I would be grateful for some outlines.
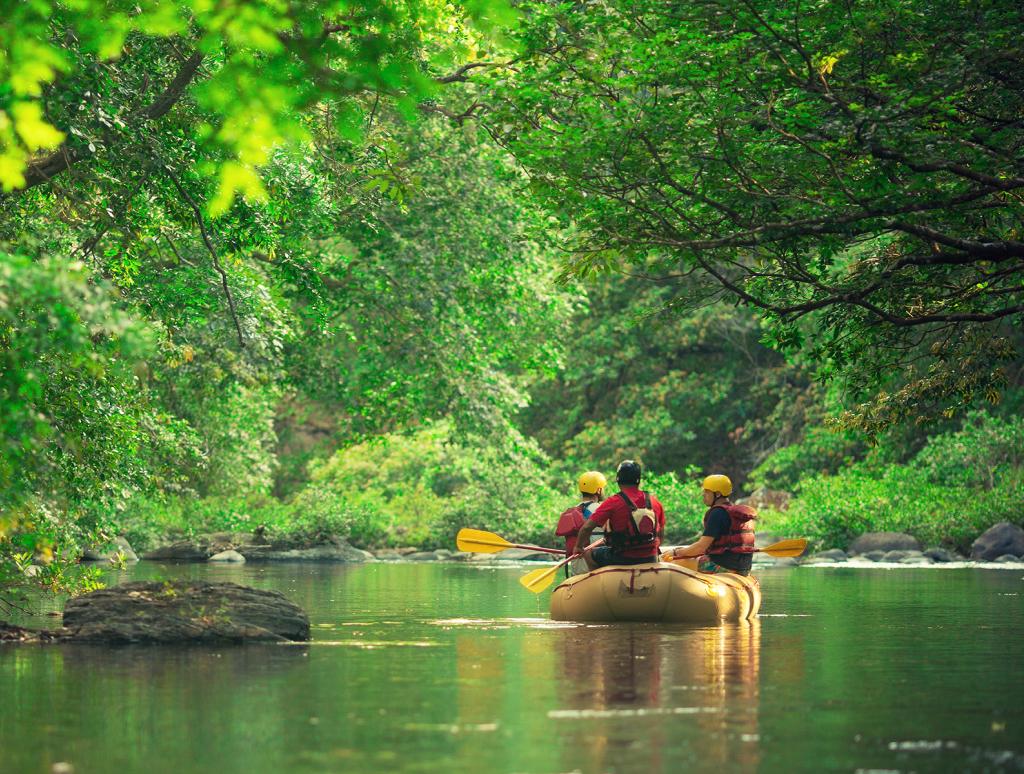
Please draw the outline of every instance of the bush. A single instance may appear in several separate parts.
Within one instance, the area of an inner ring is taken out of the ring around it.
[[[846,548],[851,540],[867,531],[899,531],[914,535],[925,545],[942,545],[965,552],[981,532],[999,521],[1021,522],[1024,515],[1024,476],[1019,469],[1006,477],[1001,486],[991,490],[975,489],[937,484],[930,480],[927,471],[913,466],[892,466],[878,471],[859,463],[835,476],[822,475],[805,479],[799,484],[796,497],[786,513],[765,513],[761,526],[786,535],[807,537],[819,548]]]

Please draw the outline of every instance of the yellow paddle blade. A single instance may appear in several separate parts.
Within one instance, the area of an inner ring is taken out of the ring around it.
[[[464,528],[457,533],[457,549],[464,552],[495,553],[514,547],[513,544],[497,535],[486,531]]]
[[[530,572],[520,578],[520,583],[527,589],[534,593],[540,593],[549,587],[553,581],[558,571],[564,564],[564,562],[552,566],[538,569]]]
[[[805,538],[783,540],[758,550],[774,557],[797,557],[801,555],[805,552],[808,542]]]

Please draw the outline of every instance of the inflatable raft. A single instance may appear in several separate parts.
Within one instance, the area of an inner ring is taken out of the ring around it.
[[[714,574],[699,573],[686,559],[679,562],[636,565],[613,565],[569,578],[554,589],[551,601],[551,616],[554,621],[619,622],[716,623],[722,621],[738,621],[755,618],[760,608],[761,596],[759,585],[754,578],[730,573]]]

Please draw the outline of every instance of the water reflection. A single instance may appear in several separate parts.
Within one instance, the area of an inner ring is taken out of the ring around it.
[[[606,628],[584,627],[557,632],[560,677],[565,681],[565,708],[548,713],[558,732],[566,731],[562,765],[597,771],[650,768],[658,771],[670,764],[680,753],[704,766],[746,770],[756,769],[760,761],[758,723],[760,667],[760,622],[756,621],[715,627],[685,628],[644,625],[621,625]]]

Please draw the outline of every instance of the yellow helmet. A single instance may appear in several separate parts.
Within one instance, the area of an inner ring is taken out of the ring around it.
[[[605,477],[602,473],[594,471],[588,471],[580,476],[578,482],[579,490],[585,494],[595,494],[607,485],[607,481]]]
[[[721,495],[727,497],[732,493],[732,485],[731,481],[727,476],[720,474],[713,474],[705,478],[702,485],[704,489]]]

